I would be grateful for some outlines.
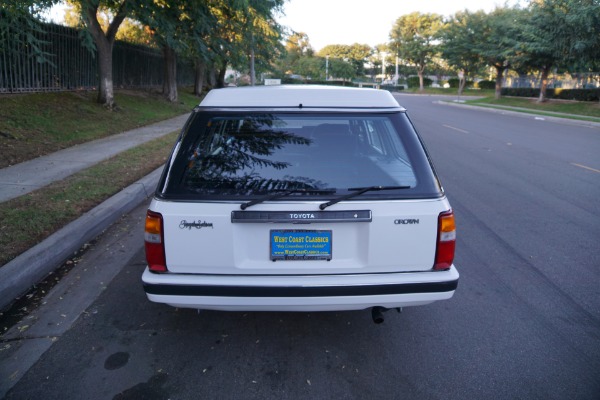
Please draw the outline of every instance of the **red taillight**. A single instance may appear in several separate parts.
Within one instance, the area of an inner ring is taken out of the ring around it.
[[[441,213],[438,218],[438,233],[436,251],[435,261],[433,269],[438,270],[445,270],[450,268],[453,262],[455,251],[456,231],[454,215],[452,210]]]
[[[145,223],[145,244],[146,258],[150,272],[167,272],[164,244],[163,225],[162,215],[148,210]]]

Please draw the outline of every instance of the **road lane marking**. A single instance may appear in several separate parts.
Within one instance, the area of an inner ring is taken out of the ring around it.
[[[600,173],[600,170],[595,169],[587,166],[575,163],[571,163],[571,165],[588,170],[598,173]]]
[[[443,126],[450,129],[458,131],[464,133],[468,133],[470,132],[459,128],[457,128],[449,125],[445,125],[445,123]]]

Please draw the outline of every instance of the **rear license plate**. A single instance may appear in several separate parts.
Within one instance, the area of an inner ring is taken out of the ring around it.
[[[270,230],[270,259],[274,261],[279,260],[332,260],[332,230]]]

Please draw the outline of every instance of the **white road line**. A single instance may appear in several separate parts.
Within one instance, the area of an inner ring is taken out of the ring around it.
[[[462,129],[461,129],[451,126],[447,125],[443,125],[444,127],[454,130],[464,133],[468,133],[470,132]]]
[[[588,170],[598,173],[600,173],[600,170],[596,169],[583,165],[575,163],[571,163],[571,165]]]

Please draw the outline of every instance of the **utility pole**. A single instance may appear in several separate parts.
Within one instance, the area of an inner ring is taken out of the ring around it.
[[[381,53],[382,61],[382,85],[385,78],[385,58],[387,54],[384,52]]]

